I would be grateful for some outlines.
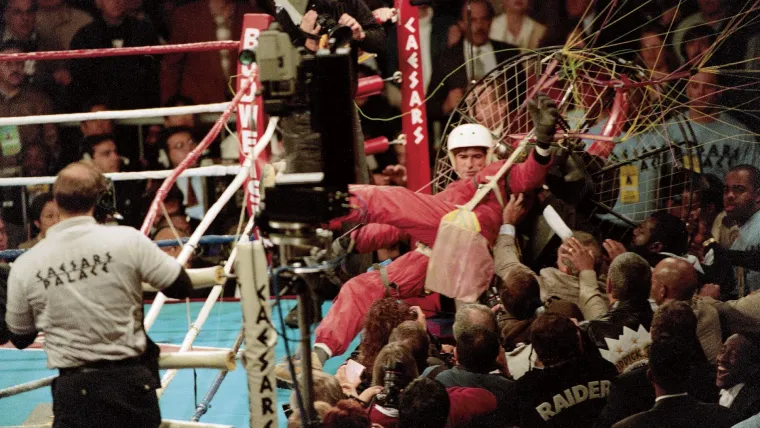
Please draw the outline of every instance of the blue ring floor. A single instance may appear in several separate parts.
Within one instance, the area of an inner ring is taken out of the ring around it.
[[[246,373],[239,360],[237,369],[229,373],[216,394],[207,413],[201,418],[201,422],[231,425],[246,428],[249,424],[249,405]],[[46,369],[45,352],[37,350],[20,350],[0,348],[0,389],[57,374],[57,371]],[[217,302],[195,341],[194,346],[228,348],[232,346],[241,326],[242,316],[239,302]],[[189,421],[195,411],[193,370],[180,370],[161,398],[160,403],[163,418]],[[187,304],[183,302],[164,305],[149,335],[155,342],[180,345],[188,330]],[[47,387],[0,400],[0,426],[21,425],[39,404],[52,402],[51,389]],[[197,369],[197,401],[201,400],[219,371],[210,369]],[[280,405],[288,402],[290,390],[278,389],[279,427],[286,427],[286,421]],[[324,370],[334,374],[345,358],[339,356],[328,361]],[[278,361],[286,355],[283,337],[278,337],[275,353]],[[190,302],[190,319],[194,320],[203,302]],[[295,300],[281,300],[283,316],[295,305]],[[277,308],[273,304],[272,315],[275,327],[281,331]],[[287,329],[288,338],[296,340],[298,336],[297,330]],[[360,342],[357,337],[345,355],[349,355]],[[331,303],[327,301],[322,308],[323,314],[327,313]],[[294,340],[290,343],[291,353],[299,345]]]

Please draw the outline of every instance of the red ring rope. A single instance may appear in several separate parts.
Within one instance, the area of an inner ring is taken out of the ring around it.
[[[32,52],[9,54],[0,54],[0,62],[15,62],[31,60],[53,60],[108,57],[119,56],[142,55],[156,55],[173,53],[227,50],[237,50],[241,42],[232,40],[230,41],[220,41],[165,45],[133,47],[115,48],[86,49],[63,51],[52,51]]]
[[[229,104],[227,108],[204,138],[173,171],[171,175],[166,178],[156,193],[140,230],[143,234],[148,235],[149,232],[160,208],[160,204],[164,199],[169,190],[174,184],[181,173],[191,165],[195,163],[202,153],[215,139],[241,100],[249,91],[257,75],[255,70],[248,78],[242,82],[242,87]]]

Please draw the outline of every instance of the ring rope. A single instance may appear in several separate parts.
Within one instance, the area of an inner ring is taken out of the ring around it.
[[[246,181],[248,177],[248,169],[253,167],[253,159],[257,158],[268,145],[278,122],[278,118],[270,118],[266,132],[253,149],[251,154],[245,159],[241,171],[210,209],[196,229],[191,239],[196,238],[196,234],[202,235],[226,204]],[[193,323],[197,328],[189,330],[178,352],[186,352],[190,349],[200,330],[210,314],[211,310],[223,291],[223,286],[215,285],[212,289]],[[167,296],[160,293],[156,298],[145,318],[144,326],[146,331],[152,326]],[[156,392],[160,398],[177,373],[177,369],[169,369],[162,378],[162,387]],[[192,252],[192,248],[186,245],[176,259],[183,264]],[[236,252],[230,256],[225,265],[233,263]]]
[[[201,177],[222,176],[237,175],[241,169],[240,165],[214,165],[205,167],[191,168],[187,169],[180,174],[179,177]],[[103,174],[112,181],[123,181],[153,179],[162,179],[166,178],[172,174],[173,170],[159,170],[155,171],[147,171],[129,172],[109,173]],[[0,187],[25,186],[30,186],[48,184],[54,184],[56,176],[46,176],[44,177],[16,177],[0,178]]]
[[[221,103],[217,103],[188,106],[183,106],[156,108],[125,110],[115,110],[92,112],[46,115],[7,117],[0,118],[0,126],[17,125],[15,126],[55,123],[78,122],[92,120],[130,119],[145,118],[151,118],[163,116],[172,116],[192,114],[211,113],[221,113],[225,111],[230,104],[228,101]]]
[[[205,235],[199,239],[198,245],[211,245],[235,243],[238,237],[234,235]],[[0,251],[0,259],[7,261],[10,261],[14,260],[27,251],[27,249],[12,249]],[[168,239],[164,240],[154,241],[157,246],[162,247],[169,247],[178,245],[177,239]],[[184,244],[188,242],[190,238],[181,238],[181,242]]]
[[[224,50],[237,50],[240,45],[239,41],[229,40],[231,41],[219,41],[164,45],[133,47],[89,49],[84,49],[61,51],[48,51],[30,52],[10,54],[0,54],[0,62],[16,62],[32,60],[51,60],[95,58],[121,56],[148,55],[157,55],[174,53],[195,52],[215,51]]]

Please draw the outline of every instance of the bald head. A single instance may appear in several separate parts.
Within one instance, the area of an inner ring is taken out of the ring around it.
[[[691,299],[699,285],[699,280],[697,272],[694,268],[688,261],[677,258],[666,258],[657,264],[652,274],[652,287],[651,296],[659,305],[670,300],[678,300],[685,301]]]
[[[70,214],[81,215],[91,213],[100,196],[107,188],[107,183],[105,177],[94,166],[83,163],[72,163],[59,172],[56,178],[53,189],[54,197],[59,209],[65,214]]]

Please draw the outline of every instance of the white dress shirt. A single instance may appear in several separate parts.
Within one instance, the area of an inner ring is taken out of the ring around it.
[[[493,46],[490,41],[485,44],[477,47],[472,47],[472,58],[476,58],[474,62],[480,60],[483,66],[483,75],[477,77],[479,78],[484,76],[498,65]],[[471,44],[468,40],[464,40],[463,45],[465,62],[468,62],[471,58]],[[473,80],[472,71],[475,70],[476,64],[472,64],[468,64],[465,68],[468,76],[468,80]]]
[[[720,394],[719,404],[724,407],[730,408],[733,402],[738,395],[745,384],[744,383],[740,383],[728,389],[721,389]]]
[[[419,18],[419,23],[420,51],[422,59],[423,81],[423,88],[426,94],[431,78],[433,65],[432,63],[431,40],[433,11],[431,9],[427,16]]]
[[[656,398],[656,402],[669,398],[679,397],[686,396],[689,394],[685,392],[684,393],[672,394],[668,394],[657,397]]]

